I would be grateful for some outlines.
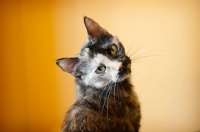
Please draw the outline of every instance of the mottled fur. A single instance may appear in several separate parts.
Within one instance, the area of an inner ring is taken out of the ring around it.
[[[91,19],[87,17],[83,17],[88,34],[88,40],[82,48],[80,53],[74,58],[62,58],[57,60],[57,64],[65,71],[70,73],[75,76],[76,80],[76,101],[72,107],[68,111],[62,127],[62,132],[138,132],[140,127],[140,120],[141,116],[140,111],[140,106],[136,95],[130,82],[131,64],[131,60],[125,53],[124,47],[118,39],[99,26],[96,22]],[[95,73],[97,68],[102,65],[107,69],[101,74]],[[110,47],[113,43],[117,48],[116,54],[112,55]]]

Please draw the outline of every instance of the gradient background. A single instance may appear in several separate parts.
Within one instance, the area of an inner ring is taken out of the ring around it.
[[[51,0],[0,0],[0,7],[0,89],[0,132],[57,132],[59,131],[67,109],[73,104],[75,91],[74,86],[74,78],[69,74],[62,72],[60,68],[56,66],[55,60],[62,57],[71,57],[77,54],[87,37],[86,30],[83,23],[83,16],[85,15],[92,18],[111,33],[118,36],[129,53],[136,51],[135,57],[144,56],[150,56],[138,59],[132,64],[132,81],[138,94],[141,103],[142,113],[141,132],[191,132],[200,131],[200,1],[196,0],[159,2],[153,1],[126,1],[106,0],[96,1],[91,0],[83,1]]]

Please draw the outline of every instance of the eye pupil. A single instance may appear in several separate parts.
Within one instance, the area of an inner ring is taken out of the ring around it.
[[[104,66],[99,66],[96,70],[95,72],[98,74],[100,74],[104,72],[105,72],[106,67]]]
[[[99,68],[98,66],[98,70],[102,71],[101,70],[103,69],[101,65]]]

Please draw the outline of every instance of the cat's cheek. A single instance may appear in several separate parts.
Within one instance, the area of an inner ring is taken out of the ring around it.
[[[83,82],[86,84],[84,85],[89,85],[89,78],[87,77],[86,76],[83,80]]]
[[[97,82],[99,83],[95,83],[94,85],[96,88],[100,88],[104,87],[105,83],[103,82]]]
[[[106,76],[106,74],[104,74],[104,75],[100,77],[100,75],[98,75],[94,73],[95,74],[88,74],[83,80],[86,85],[91,86],[96,88],[100,88],[104,87],[109,84],[111,76],[110,78],[110,76]]]
[[[118,78],[119,78],[117,74],[115,74],[112,78],[112,82],[117,82]]]
[[[83,79],[83,82],[85,83],[85,85],[90,85],[90,86],[93,86],[95,83],[97,83],[97,81],[95,81],[96,80],[95,78],[98,78],[93,72],[95,71],[90,72],[91,73],[86,75]],[[93,73],[93,74],[92,74]]]
[[[118,72],[116,69],[110,68],[109,68],[107,72],[108,75],[110,75],[106,78],[111,79],[112,82],[116,82],[118,78],[118,74],[117,76]]]

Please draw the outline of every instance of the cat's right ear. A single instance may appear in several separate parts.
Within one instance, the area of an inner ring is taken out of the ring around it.
[[[90,18],[85,16],[84,18],[84,22],[87,30],[89,39],[93,42],[98,41],[96,40],[101,38],[101,37],[110,35],[107,31],[107,30],[103,28],[96,22]]]
[[[75,58],[61,58],[57,60],[56,59],[56,64],[65,72],[67,72],[73,75],[74,76],[80,76],[81,73],[79,71],[76,67],[79,62],[79,60],[76,56]]]

